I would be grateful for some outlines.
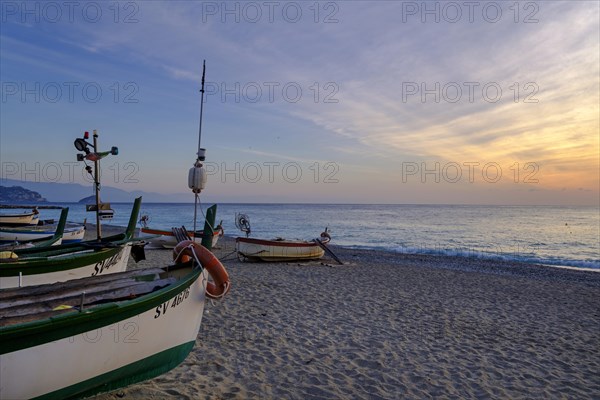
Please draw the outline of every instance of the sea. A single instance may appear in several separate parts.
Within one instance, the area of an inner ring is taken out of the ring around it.
[[[327,228],[334,244],[349,248],[374,249],[392,252],[460,256],[485,259],[495,259],[600,270],[600,209],[596,207],[572,206],[404,205],[301,204],[218,204],[217,221],[221,221],[227,236],[246,236],[236,226],[236,217],[243,213],[250,222],[251,237],[268,239],[278,237],[293,239],[313,239]],[[144,203],[140,215],[147,215],[151,228],[164,229],[184,225],[190,231],[194,223],[194,205],[181,203]],[[80,222],[84,220],[95,223],[95,214],[86,212],[84,205],[76,203],[53,203],[53,205],[69,206],[69,221]],[[116,216],[105,225],[127,226],[132,204],[112,203]],[[200,203],[198,211],[197,228],[203,228],[203,215],[209,204]],[[58,218],[59,210],[43,209],[41,219]]]

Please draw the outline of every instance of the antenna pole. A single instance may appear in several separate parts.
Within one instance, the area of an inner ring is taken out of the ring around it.
[[[203,67],[201,85],[201,99],[200,110],[198,144],[197,158],[193,168],[201,168],[202,164],[201,162],[205,160],[205,149],[201,148],[201,133],[202,129],[203,109],[204,98],[205,88],[205,72],[206,68],[205,64],[205,60],[203,60]],[[196,238],[197,213],[198,199],[198,195],[199,191],[194,190],[195,197],[194,202],[194,222],[193,226],[194,242]]]
[[[204,96],[205,90],[204,88],[205,84],[205,59],[203,62],[203,68],[201,86],[201,91],[200,89],[201,95],[200,115],[199,124],[199,132],[198,149],[197,156],[198,156],[197,160],[202,161],[204,160],[204,153],[201,148],[201,135],[202,125]]]
[[[193,238],[194,243],[196,240],[196,236],[197,218],[197,211],[198,195],[199,194],[195,193],[194,206],[194,214],[193,233],[194,237]]]
[[[101,241],[101,235],[100,212],[100,203],[99,192],[100,188],[99,175],[99,160],[95,160],[94,163],[95,170],[94,172],[95,190],[96,212],[97,241]],[[93,130],[93,141],[94,151],[98,153],[98,147],[97,143],[98,135],[96,130]]]

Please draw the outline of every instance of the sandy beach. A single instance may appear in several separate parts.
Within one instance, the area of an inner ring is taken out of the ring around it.
[[[215,253],[221,258],[231,277],[232,290],[223,302],[207,305],[196,346],[183,364],[160,377],[95,397],[95,399],[245,399],[249,398],[294,399],[549,398],[591,399],[600,397],[600,273],[496,261],[449,257],[400,254],[331,247],[346,264],[338,265],[326,256],[323,260],[298,263],[243,263],[234,256],[234,239],[224,237]],[[130,268],[164,265],[171,261],[171,250],[146,250],[147,260],[136,264],[130,259]]]

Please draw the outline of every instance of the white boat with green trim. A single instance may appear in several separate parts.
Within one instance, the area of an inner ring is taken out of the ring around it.
[[[206,293],[208,275],[213,276],[213,270],[208,268],[216,258],[205,248],[203,256],[210,255],[208,259],[190,252],[192,261],[164,268],[140,269],[102,276],[89,277],[58,284],[9,289],[0,292],[0,398],[13,399],[35,398],[46,399],[79,398],[114,389],[157,376],[175,367],[185,359],[193,347],[201,324]],[[229,286],[228,280],[223,285],[222,295],[226,293]]]
[[[40,248],[60,245],[62,241],[69,208],[63,208],[61,212],[60,218],[53,233],[50,237],[33,238],[32,240],[24,241],[12,241],[8,243],[0,243],[0,259],[5,258],[2,253],[3,252],[8,251],[7,256],[10,256],[10,253],[17,249],[31,248],[34,247]],[[2,231],[1,227],[0,231]]]
[[[11,252],[3,252],[0,261],[0,289],[59,282],[91,276],[125,271],[132,247],[132,243],[138,239],[134,237],[136,223],[141,203],[141,197],[135,200],[128,226],[125,233],[105,238],[99,241],[95,240],[49,247],[18,249]]]
[[[8,244],[16,242],[27,242],[37,240],[48,239],[54,236],[58,228],[58,224],[52,224],[50,225],[34,226],[25,228],[21,227],[7,228],[0,228],[0,244]],[[82,224],[69,222],[65,224],[61,239],[56,245],[61,244],[75,243],[83,241],[85,233],[85,226]]]

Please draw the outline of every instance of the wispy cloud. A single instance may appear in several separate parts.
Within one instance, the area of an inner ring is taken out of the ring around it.
[[[523,24],[526,13],[522,8],[516,24],[509,3],[502,3],[505,15],[497,24],[482,19],[479,10],[473,23],[465,17],[457,23],[422,23],[420,14],[407,20],[403,8],[406,2],[334,2],[337,6],[331,23],[322,23],[329,9],[317,15],[303,2],[304,19],[294,24],[277,17],[275,22],[259,21],[222,22],[221,16],[207,16],[202,2],[138,2],[137,23],[114,23],[109,17],[98,24],[82,23],[20,27],[9,25],[2,33],[2,69],[19,74],[26,65],[26,80],[38,73],[67,76],[90,81],[117,77],[144,82],[143,92],[150,100],[137,106],[123,123],[136,125],[155,141],[162,140],[167,125],[173,125],[170,140],[195,129],[197,96],[202,60],[208,59],[210,81],[227,84],[277,82],[280,88],[289,81],[299,84],[304,91],[302,101],[295,103],[282,100],[281,92],[275,101],[234,101],[214,96],[209,99],[211,130],[217,132],[220,149],[276,159],[308,163],[337,158],[349,169],[356,165],[385,176],[399,160],[428,160],[516,162],[540,162],[547,187],[578,185],[588,187],[598,180],[599,78],[598,4],[591,2],[538,2],[537,23]],[[482,89],[487,83],[502,88],[501,99],[496,103],[483,98]],[[327,82],[335,87],[334,104],[323,101]],[[449,101],[454,83],[463,90],[460,102]],[[431,92],[422,101],[421,90],[437,88],[439,100]],[[418,94],[407,95],[408,85],[417,84]],[[471,102],[468,84],[477,83]],[[191,95],[176,94],[182,88]],[[315,101],[315,86],[320,90]]]

